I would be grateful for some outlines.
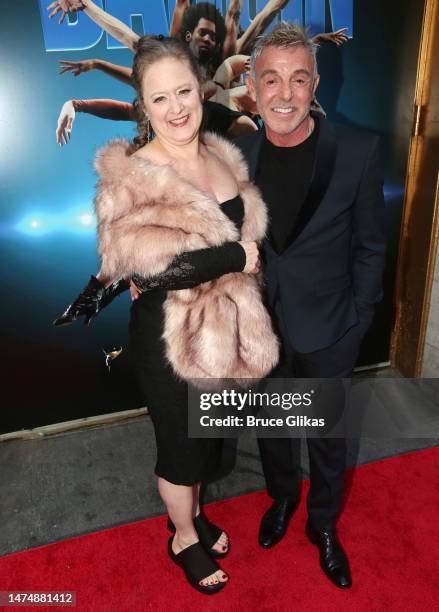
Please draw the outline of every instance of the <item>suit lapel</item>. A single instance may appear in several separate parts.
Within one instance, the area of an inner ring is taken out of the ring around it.
[[[260,129],[252,134],[252,138],[248,140],[248,141],[243,149],[248,163],[249,175],[250,180],[254,182],[255,180],[258,162],[260,151],[264,136],[264,130]]]
[[[336,154],[336,144],[335,131],[332,125],[315,113],[312,113],[314,120],[319,122],[319,130],[316,153],[311,182],[307,195],[298,215],[296,222],[285,247],[284,251],[288,249],[307,225],[319,207],[327,191],[334,169]]]

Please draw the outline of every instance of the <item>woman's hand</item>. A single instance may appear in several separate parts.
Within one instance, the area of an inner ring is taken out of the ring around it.
[[[70,140],[72,128],[76,113],[72,100],[68,100],[63,106],[59,115],[57,125],[56,133],[56,137],[57,143],[61,146],[68,143]]]
[[[259,250],[256,242],[252,241],[240,241],[239,244],[244,248],[246,255],[246,264],[243,270],[243,272],[250,274],[257,274],[260,270],[260,261]]]

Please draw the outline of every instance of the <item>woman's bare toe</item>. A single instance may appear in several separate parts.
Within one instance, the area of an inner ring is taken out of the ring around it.
[[[228,537],[226,533],[222,531],[222,533],[217,541],[212,547],[212,549],[216,551],[221,553],[225,553],[228,549]]]
[[[218,570],[218,571],[202,580],[200,583],[201,585],[206,586],[210,585],[217,584],[220,582],[225,582],[228,580],[228,576],[221,570]]]

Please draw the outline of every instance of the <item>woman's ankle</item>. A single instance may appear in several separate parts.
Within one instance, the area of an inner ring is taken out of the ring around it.
[[[173,543],[173,547],[181,550],[199,541],[198,535],[194,529],[189,529],[187,530],[177,530],[174,536]]]

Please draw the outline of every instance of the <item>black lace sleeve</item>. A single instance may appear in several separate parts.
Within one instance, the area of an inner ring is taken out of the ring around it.
[[[184,253],[175,257],[166,270],[157,275],[146,278],[135,274],[131,279],[142,292],[156,289],[177,290],[191,288],[203,283],[217,278],[228,273],[241,271],[245,268],[246,256],[243,247],[237,242],[229,242],[217,247],[212,247]]]

